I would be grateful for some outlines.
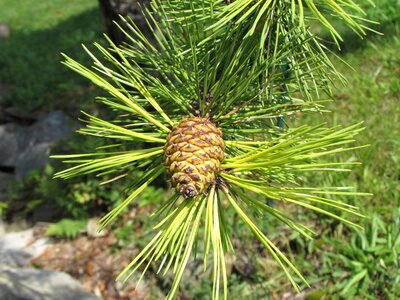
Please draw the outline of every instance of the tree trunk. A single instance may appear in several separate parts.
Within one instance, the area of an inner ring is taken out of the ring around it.
[[[130,17],[135,23],[141,29],[146,36],[148,32],[146,22],[144,18],[140,12],[140,5],[149,7],[150,0],[99,0],[100,9],[101,13],[106,29],[106,33],[115,44],[118,45],[124,42],[128,42],[128,38],[123,34],[114,22],[114,21],[123,27],[123,23],[120,19],[120,15],[124,17]]]

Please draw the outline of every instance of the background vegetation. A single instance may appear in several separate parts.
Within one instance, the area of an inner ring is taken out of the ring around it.
[[[313,225],[320,234],[312,243],[304,240],[270,220],[260,225],[291,258],[312,284],[312,289],[307,290],[309,299],[319,299],[324,295],[334,298],[383,299],[400,299],[400,152],[400,105],[400,3],[396,0],[380,0],[375,8],[368,7],[368,17],[381,23],[372,26],[384,35],[370,34],[362,42],[350,32],[344,32],[345,43],[338,55],[352,66],[353,70],[336,58],[337,67],[348,79],[347,87],[337,86],[335,94],[336,100],[327,106],[333,113],[321,115],[299,116],[287,121],[301,123],[319,123],[322,119],[331,124],[349,125],[364,120],[366,129],[360,134],[358,143],[371,145],[349,155],[347,159],[363,161],[363,165],[356,167],[352,174],[336,173],[327,179],[310,174],[309,181],[320,185],[341,184],[348,185],[349,181],[360,191],[371,192],[375,196],[350,199],[367,216],[364,220],[365,231],[350,229],[330,219],[296,209],[292,212]],[[60,51],[82,62],[88,59],[81,49],[80,44],[90,45],[94,41],[101,41],[102,26],[97,0],[77,1],[48,0],[39,2],[32,0],[3,0],[0,4],[0,21],[11,25],[11,37],[0,41],[0,82],[11,86],[12,92],[1,107],[15,106],[23,117],[30,118],[41,112],[56,109],[63,109],[76,119],[79,109],[98,110],[92,98],[96,91],[84,80],[60,64]],[[55,162],[43,172],[37,172],[15,185],[13,192],[7,199],[8,209],[0,209],[6,219],[15,218],[18,210],[18,216],[30,218],[34,209],[43,205],[51,205],[55,208],[54,221],[70,218],[77,221],[73,227],[69,220],[50,230],[51,234],[73,237],[83,228],[82,221],[102,213],[118,204],[122,197],[124,183],[102,186],[95,177],[65,182],[51,179],[54,171],[61,169]],[[243,299],[265,299],[284,296],[290,289],[290,284],[265,253],[253,254],[260,249],[254,240],[243,242],[248,234],[238,222],[235,229],[239,251],[230,278],[230,294]],[[114,225],[122,244],[134,243],[138,247],[144,245],[147,238],[146,232],[153,224],[146,215],[139,215],[135,220]],[[183,294],[190,299],[207,299],[211,289],[210,281],[206,276],[183,287]],[[154,206],[165,197],[166,192],[160,185],[149,189],[135,205],[140,206],[140,211],[150,211],[142,208]],[[75,136],[68,143],[60,144],[54,152],[79,152],[99,141]]]

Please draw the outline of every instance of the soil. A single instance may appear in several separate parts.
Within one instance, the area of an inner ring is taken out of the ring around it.
[[[101,299],[110,300],[140,300],[155,299],[155,283],[150,284],[145,278],[136,289],[136,282],[132,280],[125,286],[121,283],[115,281],[116,277],[138,252],[136,248],[123,248],[113,253],[112,249],[117,247],[117,238],[111,233],[101,237],[91,237],[84,235],[72,240],[59,240],[50,245],[42,255],[31,262],[32,265],[38,268],[49,269],[68,273],[82,284],[86,290],[95,294]],[[45,233],[37,232],[38,237]]]

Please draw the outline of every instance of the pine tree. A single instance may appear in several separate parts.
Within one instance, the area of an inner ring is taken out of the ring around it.
[[[126,37],[120,29],[116,26],[114,22],[119,23],[122,27],[124,23],[122,21],[120,22],[119,16],[129,17],[133,18],[135,23],[140,27],[142,31],[146,31],[146,23],[141,14],[140,13],[140,5],[149,5],[150,0],[140,0],[142,1],[134,0],[99,0],[99,5],[100,11],[103,21],[107,35],[116,45],[120,45],[124,42],[128,42]]]
[[[331,200],[334,196],[365,195],[343,187],[310,187],[303,185],[304,174],[311,172],[341,172],[357,162],[329,162],[329,156],[363,147],[350,145],[362,129],[360,123],[347,127],[319,125],[286,126],[283,121],[298,112],[307,113],[324,112],[323,104],[332,97],[331,86],[345,80],[336,70],[328,56],[329,50],[323,40],[311,31],[310,26],[324,27],[339,48],[342,37],[332,24],[340,21],[362,36],[366,27],[362,9],[352,0],[266,0],[262,1],[246,0],[227,1],[219,0],[167,1],[155,0],[142,13],[153,36],[151,42],[132,20],[122,19],[124,26],[118,26],[129,43],[117,46],[107,36],[108,48],[96,43],[97,55],[83,47],[93,59],[93,68],[86,67],[65,55],[65,64],[106,91],[109,96],[97,98],[105,105],[116,112],[125,112],[124,117],[109,121],[87,114],[87,125],[79,133],[105,138],[111,146],[91,153],[59,156],[76,165],[55,175],[63,178],[92,173],[119,175],[142,170],[145,174],[136,182],[127,198],[99,221],[101,229],[108,225],[159,176],[167,173],[175,191],[169,200],[161,204],[155,214],[160,221],[154,228],[155,236],[122,272],[118,278],[126,280],[141,267],[145,273],[151,262],[156,262],[162,275],[172,270],[175,275],[167,300],[176,298],[183,272],[192,253],[198,248],[204,253],[204,267],[208,268],[208,256],[212,256],[213,280],[213,299],[228,298],[225,254],[234,252],[229,225],[225,217],[227,209],[234,210],[283,270],[295,289],[299,290],[299,281],[307,282],[294,265],[258,227],[256,216],[271,215],[310,240],[315,232],[274,206],[267,205],[266,199],[303,207],[336,219],[351,226],[359,227],[340,212],[361,216],[357,208],[340,199]],[[134,146],[139,142],[149,146],[139,149]]]

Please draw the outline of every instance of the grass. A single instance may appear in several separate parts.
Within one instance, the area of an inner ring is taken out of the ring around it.
[[[389,237],[392,231],[384,229],[399,222],[399,215],[394,214],[400,206],[400,154],[399,150],[400,144],[400,106],[400,54],[398,50],[400,46],[400,22],[393,17],[394,13],[393,9],[397,4],[392,1],[384,1],[386,5],[392,4],[387,18],[381,18],[383,24],[379,27],[384,36],[370,35],[361,44],[354,35],[348,34],[346,40],[351,41],[342,53],[338,53],[353,69],[334,59],[337,69],[349,80],[346,86],[338,86],[334,93],[335,101],[329,103],[328,108],[331,113],[320,116],[308,116],[294,122],[317,123],[324,121],[332,125],[348,125],[364,121],[365,130],[358,135],[358,144],[370,146],[353,152],[347,159],[361,161],[363,165],[356,167],[352,173],[336,173],[324,178],[311,174],[309,181],[317,185],[354,185],[358,191],[373,193],[373,196],[352,198],[348,200],[359,207],[366,218],[357,222],[365,225],[366,231],[360,232],[345,227],[333,221],[316,216],[309,216],[310,220],[317,220],[319,236],[311,244],[296,237],[287,238],[287,251],[295,253],[292,258],[296,262],[317,291],[310,293],[310,298],[320,299],[323,295],[329,294],[332,299],[398,299],[400,292],[397,287],[400,275],[396,266],[399,262],[396,253],[400,253],[399,233],[393,238]],[[389,256],[378,252],[394,253],[397,262],[391,262],[386,266],[383,261]],[[379,244],[366,250],[363,240],[371,238]],[[372,237],[378,233],[373,229],[379,215],[381,221],[379,237]],[[380,10],[373,12],[380,15],[384,14]],[[394,239],[398,244],[391,244]]]
[[[358,143],[370,146],[356,151],[347,159],[360,160],[363,164],[350,174],[345,173],[332,175],[329,181],[342,182],[348,182],[356,184],[358,190],[372,193],[375,196],[359,199],[359,205],[366,215],[376,210],[386,215],[391,213],[392,207],[400,206],[399,187],[400,169],[399,164],[400,128],[399,124],[400,118],[400,108],[398,104],[400,99],[400,55],[398,51],[400,44],[398,24],[394,24],[385,36],[368,38],[362,47],[346,53],[342,58],[354,68],[353,70],[336,60],[339,71],[349,80],[346,86],[337,88],[334,95],[335,101],[327,105],[331,113],[324,115],[320,118],[315,116],[308,116],[300,122],[318,122],[322,120],[334,125],[342,124],[347,125],[363,121],[366,128],[358,137]],[[320,179],[312,178],[316,184],[323,184]]]
[[[0,83],[9,85],[13,89],[6,105],[17,107],[20,115],[27,116],[36,110],[41,109],[68,108],[81,106],[83,100],[87,98],[87,89],[88,83],[79,76],[73,73],[60,64],[61,58],[60,52],[65,52],[81,61],[87,61],[88,57],[81,50],[81,43],[90,44],[101,37],[103,28],[98,7],[98,1],[94,0],[80,1],[76,0],[68,1],[56,0],[46,1],[24,0],[26,1],[2,0],[0,4],[0,21],[10,25],[11,31],[10,38],[0,40]]]
[[[399,164],[400,130],[400,109],[399,105],[400,95],[400,55],[398,51],[400,44],[398,36],[394,35],[388,37],[369,42],[367,48],[346,54],[345,59],[355,68],[356,72],[348,72],[349,85],[335,94],[338,100],[336,112],[331,116],[337,123],[348,123],[359,120],[364,120],[366,129],[360,136],[360,143],[370,144],[369,148],[360,151],[356,154],[365,165],[358,169],[355,175],[360,189],[373,193],[374,197],[370,199],[368,211],[377,209],[385,213],[390,212],[392,207],[400,206],[399,189],[400,168]]]

